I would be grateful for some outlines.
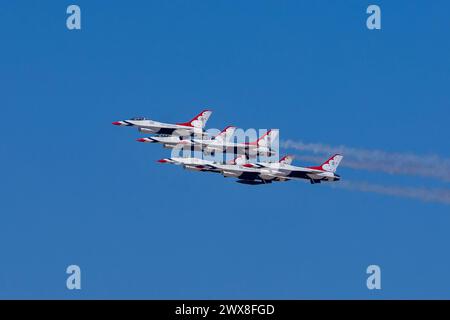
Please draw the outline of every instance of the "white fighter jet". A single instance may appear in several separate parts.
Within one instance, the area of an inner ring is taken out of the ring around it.
[[[164,148],[172,149],[176,147],[185,148],[192,148],[195,150],[202,150],[202,145],[196,144],[193,139],[189,137],[175,136],[151,136],[137,139],[138,142],[149,143],[162,143]],[[216,136],[208,139],[204,139],[203,142],[204,145],[221,145],[231,140],[236,129],[237,128],[233,126],[229,126],[224,129]]]
[[[309,180],[313,185],[322,181],[336,181],[340,180],[340,176],[335,173],[338,166],[343,157],[342,155],[336,154],[319,166],[309,167],[300,167],[291,165],[293,158],[292,156],[283,157],[279,162],[266,163],[262,162],[258,163],[245,163],[241,165],[215,164],[214,167],[222,172],[225,177],[233,177],[238,178],[237,182],[245,184],[266,184],[275,181],[285,181],[303,179]]]
[[[117,121],[112,123],[113,125],[122,126],[132,126],[137,127],[140,132],[144,133],[181,136],[190,136],[196,134],[203,134],[203,130],[209,118],[213,111],[208,110],[204,110],[198,114],[198,115],[188,122],[172,124],[164,123],[159,122],[141,117],[134,118],[127,120]]]
[[[336,154],[319,166],[307,167],[300,167],[291,165],[293,157],[289,155],[282,158],[277,162],[268,162],[248,163],[246,155],[240,155],[235,159],[227,163],[220,163],[198,158],[168,158],[157,160],[161,163],[169,163],[178,165],[182,165],[185,169],[196,171],[211,172],[221,173],[224,177],[233,177],[238,179],[236,182],[244,184],[254,185],[285,181],[303,179],[309,180],[313,184],[319,183],[323,181],[340,181],[340,176],[335,173],[338,166],[343,157],[342,155]]]

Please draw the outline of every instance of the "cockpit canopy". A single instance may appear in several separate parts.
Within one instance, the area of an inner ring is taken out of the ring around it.
[[[132,120],[137,121],[148,120],[144,117],[134,117],[129,120]]]

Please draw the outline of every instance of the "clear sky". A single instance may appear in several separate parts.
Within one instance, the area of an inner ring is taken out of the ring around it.
[[[0,298],[427,298],[450,298],[450,205],[340,189],[298,181],[260,186],[241,185],[215,174],[186,172],[179,167],[159,164],[154,161],[171,154],[160,146],[134,142],[141,135],[134,129],[111,126],[111,122],[139,115],[167,122],[187,121],[206,106],[214,110],[207,127],[280,128],[281,138],[372,149],[449,157],[450,79],[450,3],[446,1],[224,1],[75,1],[2,1],[0,5],[0,104],[2,118],[0,152],[1,173],[0,196]],[[424,179],[353,170],[343,167],[338,171],[343,178],[420,187],[448,187],[448,183]],[[382,9],[382,30],[370,32],[366,27],[366,7],[374,2]],[[366,286],[366,267],[372,263],[382,267],[382,291],[369,291]],[[75,2],[82,10],[82,31],[69,31],[66,27],[66,7]],[[66,290],[66,266],[78,264],[82,271],[82,291]]]

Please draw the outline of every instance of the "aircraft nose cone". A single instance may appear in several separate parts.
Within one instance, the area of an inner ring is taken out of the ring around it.
[[[122,125],[123,124],[119,121],[114,121],[116,122],[112,122],[112,124],[118,126]]]
[[[169,161],[165,159],[160,159],[158,160],[157,161],[157,162],[162,163],[166,163]]]
[[[137,139],[136,140],[136,141],[141,142],[146,142],[146,139],[144,138],[139,138]]]

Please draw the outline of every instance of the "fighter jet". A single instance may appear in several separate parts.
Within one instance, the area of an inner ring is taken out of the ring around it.
[[[207,121],[212,113],[212,111],[208,110],[204,110],[198,114],[198,115],[188,122],[172,124],[164,123],[159,122],[141,117],[132,118],[128,120],[117,121],[112,123],[113,125],[122,126],[132,126],[137,127],[140,132],[144,133],[181,136],[190,136],[196,134],[202,134]]]
[[[313,167],[300,167],[291,165],[293,158],[292,156],[285,156],[278,162],[266,163],[262,162],[258,163],[245,163],[241,165],[229,165],[213,164],[216,169],[220,170],[225,177],[233,177],[238,178],[237,183],[256,185],[254,184],[266,184],[275,181],[285,181],[301,179],[308,179],[313,185],[322,181],[336,181],[340,180],[340,176],[335,173],[338,166],[343,157],[337,153],[321,165]]]
[[[216,143],[208,141],[201,139],[194,138],[193,141],[196,145],[200,145],[204,151],[205,154],[213,154],[216,152],[221,152],[225,153],[230,152],[241,155],[254,156],[271,156],[277,154],[273,147],[272,142],[277,138],[278,134],[278,130],[268,130],[265,134],[255,141],[251,142],[238,143],[227,140],[220,143]]]
[[[202,150],[203,145],[221,145],[231,140],[236,129],[237,128],[233,126],[229,126],[224,129],[216,136],[208,139],[204,139],[202,144],[195,143],[193,139],[189,137],[175,136],[154,136],[142,138],[137,139],[137,141],[145,143],[162,143],[164,148],[172,149],[176,147],[185,148],[191,148],[195,150]]]
[[[222,164],[220,163],[209,160],[191,157],[175,157],[171,158],[165,158],[156,161],[162,163],[167,163],[171,164],[180,165],[185,169],[194,171],[211,172],[221,172],[221,170],[217,168],[217,164],[218,165]],[[227,163],[227,165],[240,165],[246,163],[245,156],[241,155]]]

